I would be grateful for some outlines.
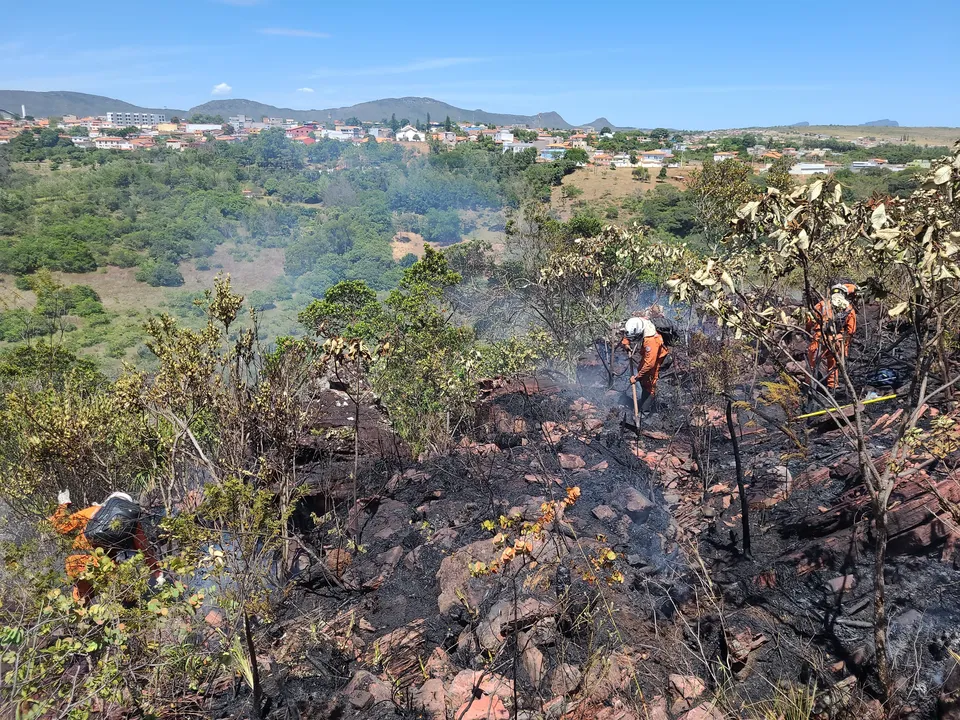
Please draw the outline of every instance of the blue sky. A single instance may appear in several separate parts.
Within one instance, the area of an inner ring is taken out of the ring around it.
[[[300,3],[277,0],[196,0],[155,5],[87,5],[51,0],[39,4],[10,3],[0,30],[0,89],[69,90],[107,95],[141,105],[185,109],[216,98],[246,98],[297,109],[336,107],[384,97],[429,96],[461,107],[530,114],[555,109],[571,123],[585,123],[603,114],[616,124],[700,129],[799,122],[851,124],[882,118],[896,119],[903,125],[960,125],[960,97],[953,31],[960,23],[960,4],[955,0],[899,2],[888,0],[808,0],[802,4],[771,0],[691,0],[687,2],[575,2],[380,3],[369,0]]]

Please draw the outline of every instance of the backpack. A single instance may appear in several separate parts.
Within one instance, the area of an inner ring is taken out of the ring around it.
[[[118,550],[125,550],[131,547],[137,531],[142,512],[138,504],[119,497],[113,497],[108,500],[88,522],[84,530],[84,536],[93,547]]]
[[[829,310],[830,315],[823,318],[823,333],[827,336],[835,336],[841,334],[846,326],[847,319],[852,309],[851,306],[839,312],[831,306]]]
[[[651,319],[661,336],[665,345],[669,347],[673,346],[679,343],[681,339],[681,335],[674,322],[665,317],[656,317]]]

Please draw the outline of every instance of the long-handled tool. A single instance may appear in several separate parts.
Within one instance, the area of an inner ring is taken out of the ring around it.
[[[795,421],[823,415],[844,410],[853,406],[858,403],[851,403],[839,407],[829,408],[800,415],[792,419]],[[861,405],[865,405],[897,398],[897,393],[858,402]]]
[[[640,425],[640,414],[636,383],[631,383],[632,396],[633,400],[634,418],[634,423],[631,425],[625,418],[623,421],[623,426],[632,429],[635,434],[639,436],[641,428]],[[630,371],[629,378],[633,378],[634,369],[633,359],[631,355],[629,363]]]

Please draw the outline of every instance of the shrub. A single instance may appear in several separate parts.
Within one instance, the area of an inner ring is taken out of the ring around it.
[[[184,279],[182,274],[176,265],[168,261],[158,261],[149,263],[142,265],[136,275],[136,279],[149,285],[157,287],[176,287],[184,285]]]

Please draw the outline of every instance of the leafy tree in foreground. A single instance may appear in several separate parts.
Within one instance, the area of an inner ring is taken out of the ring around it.
[[[902,330],[916,351],[893,443],[881,459],[869,453],[869,423],[859,402],[852,405],[853,419],[837,414],[851,450],[855,452],[870,500],[874,555],[874,638],[878,678],[884,694],[894,692],[888,656],[884,574],[891,496],[908,461],[920,447],[935,454],[943,450],[937,436],[951,432],[952,421],[934,421],[926,430],[919,424],[926,404],[952,392],[960,377],[949,347],[960,328],[960,202],[960,143],[954,155],[941,161],[912,196],[847,206],[843,201],[843,187],[832,177],[785,193],[772,186],[764,197],[747,202],[737,210],[725,258],[694,263],[668,282],[679,302],[691,302],[737,334],[760,346],[781,368],[794,359],[784,338],[791,335],[810,338],[806,325],[823,290],[849,271],[871,278],[872,291],[884,300],[890,316],[903,319]],[[797,278],[803,294],[802,305],[791,314],[779,299],[779,282],[788,277]],[[805,366],[800,366],[806,380],[831,406],[839,407],[837,395]],[[858,393],[844,353],[837,349],[841,388],[852,398]]]

